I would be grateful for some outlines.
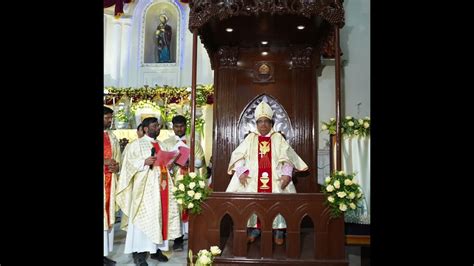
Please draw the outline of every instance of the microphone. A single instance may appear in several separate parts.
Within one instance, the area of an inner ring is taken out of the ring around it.
[[[155,148],[153,147],[151,150],[151,156],[154,156],[156,152]],[[153,165],[150,165],[150,169],[154,168],[153,167]]]

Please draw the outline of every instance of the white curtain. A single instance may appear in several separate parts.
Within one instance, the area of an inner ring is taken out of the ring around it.
[[[342,150],[342,170],[347,173],[356,173],[355,177],[359,182],[364,194],[364,199],[360,207],[353,211],[348,211],[345,216],[345,221],[351,223],[366,224],[370,224],[370,150],[370,136],[363,137],[357,136],[351,137],[343,137]]]

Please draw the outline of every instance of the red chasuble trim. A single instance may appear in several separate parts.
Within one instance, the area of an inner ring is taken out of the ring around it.
[[[168,180],[168,175],[167,168],[165,167],[161,167],[160,184],[160,192],[162,207],[162,222],[162,230],[163,240],[167,240],[168,229],[169,211],[168,207],[169,205],[169,201]]]
[[[104,165],[105,185],[106,200],[105,205],[106,210],[107,224],[110,228],[111,225],[110,220],[110,197],[111,191],[112,173],[109,172],[109,169],[107,165]],[[111,159],[112,157],[112,149],[110,139],[107,133],[105,132],[103,133],[104,141],[104,160]]]
[[[162,215],[162,234],[163,240],[167,240],[168,229],[169,207],[168,174],[168,172],[166,166],[161,166],[160,169],[160,191]],[[157,142],[151,142],[157,152],[161,150]]]
[[[272,168],[271,161],[272,163],[271,152],[271,137],[258,136],[258,187],[256,191],[264,193],[272,193]]]

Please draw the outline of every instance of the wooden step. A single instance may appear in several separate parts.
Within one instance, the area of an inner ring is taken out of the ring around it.
[[[346,245],[362,245],[360,246],[370,245],[370,235],[346,235],[346,239],[345,241]]]

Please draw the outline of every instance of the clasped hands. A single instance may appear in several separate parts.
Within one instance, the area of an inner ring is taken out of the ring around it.
[[[120,168],[119,167],[119,163],[113,159],[105,159],[104,161],[104,165],[108,167],[108,171],[111,173],[118,173]]]

